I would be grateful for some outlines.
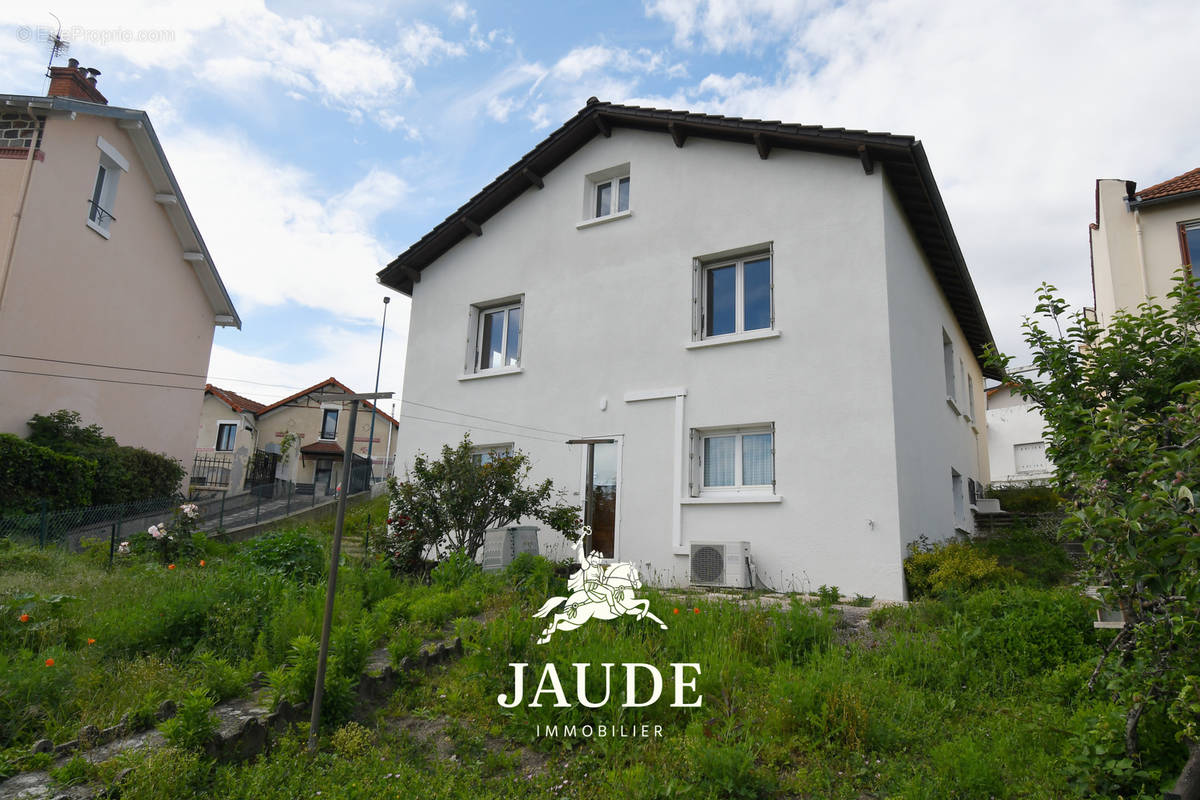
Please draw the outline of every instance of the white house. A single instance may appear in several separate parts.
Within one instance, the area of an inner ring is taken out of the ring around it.
[[[980,351],[993,340],[922,147],[913,137],[620,106],[591,99],[581,111],[381,271],[379,281],[413,298],[396,469],[401,476],[417,450],[431,453],[469,433],[482,450],[515,447],[531,455],[536,477],[550,477],[582,505],[595,532],[591,546],[616,559],[635,562],[657,584],[758,584],[781,590],[807,590],[825,584],[890,600],[905,597],[902,561],[907,544],[923,534],[937,540],[972,527],[970,500],[988,473]],[[542,553],[568,556],[562,541],[542,533]]]
[[[987,390],[987,434],[991,485],[1043,484],[1053,477],[1056,468],[1046,455],[1045,422],[1040,409],[1024,399],[1010,383],[1004,382]],[[1032,368],[1019,368],[1015,373],[1028,371]]]

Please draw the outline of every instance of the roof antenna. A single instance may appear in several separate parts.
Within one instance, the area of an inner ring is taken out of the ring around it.
[[[61,37],[61,20],[51,12],[47,12],[54,18],[58,24],[57,31],[53,35],[47,34],[47,40],[50,45],[50,53],[45,77],[49,78],[52,65],[55,58],[66,53],[69,49],[69,43]]]

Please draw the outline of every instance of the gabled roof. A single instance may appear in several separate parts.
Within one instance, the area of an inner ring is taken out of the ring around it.
[[[338,389],[347,394],[354,394],[353,390],[332,376],[327,379],[262,408],[258,415],[262,415],[276,410],[305,396],[331,386]],[[394,426],[398,426],[398,421],[380,409],[376,409],[379,416],[387,420]],[[363,400],[360,412],[365,410],[368,414],[374,406],[370,401]]]
[[[233,410],[238,413],[245,411],[257,415],[266,407],[264,404],[251,400],[226,389],[222,389],[211,384],[206,384],[205,389],[206,394],[210,393],[225,403]]]
[[[64,97],[46,97],[0,94],[0,107],[7,111],[21,110],[34,114],[57,115],[82,114],[115,119],[119,127],[129,135],[156,193],[156,199],[167,214],[184,252],[184,258],[192,267],[212,308],[216,325],[241,327],[241,321],[205,244],[146,112]]]
[[[872,172],[877,164],[882,164],[940,286],[977,358],[994,341],[921,143],[911,136],[655,109],[613,104],[591,98],[583,109],[378,273],[378,282],[410,296],[421,272],[469,234],[480,235],[484,223],[532,186],[541,186],[546,175],[597,135],[609,136],[613,126],[668,133],[680,148],[690,136],[752,144],[765,159],[773,148],[804,150],[861,159],[865,171]],[[985,369],[986,376],[1000,379],[1000,374]]]
[[[1140,205],[1153,201],[1161,201],[1169,199],[1181,199],[1185,196],[1200,196],[1200,167],[1187,172],[1138,192],[1134,198],[1135,204]]]

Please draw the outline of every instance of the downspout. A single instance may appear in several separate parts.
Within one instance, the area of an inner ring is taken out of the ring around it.
[[[1143,299],[1149,299],[1148,276],[1145,262],[1143,232],[1140,220],[1140,209],[1134,208],[1133,213],[1135,226],[1137,246],[1137,251],[1141,282]]]
[[[11,266],[15,253],[16,241],[27,197],[28,188],[31,181],[31,174],[40,133],[44,132],[44,127],[40,128],[35,124],[33,138],[27,153],[26,162],[18,195],[18,202],[13,214],[12,233],[6,245],[3,271],[0,275],[0,310],[2,310],[8,280],[11,270]],[[30,116],[35,120],[39,119],[33,114],[33,106],[31,102],[28,107]],[[46,123],[42,119],[42,127]]]

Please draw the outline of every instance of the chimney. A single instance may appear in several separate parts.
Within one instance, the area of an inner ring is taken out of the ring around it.
[[[65,97],[103,104],[108,104],[107,100],[96,87],[97,77],[102,73],[94,68],[81,68],[76,58],[70,58],[66,67],[50,67],[51,80],[47,96],[54,97]]]

